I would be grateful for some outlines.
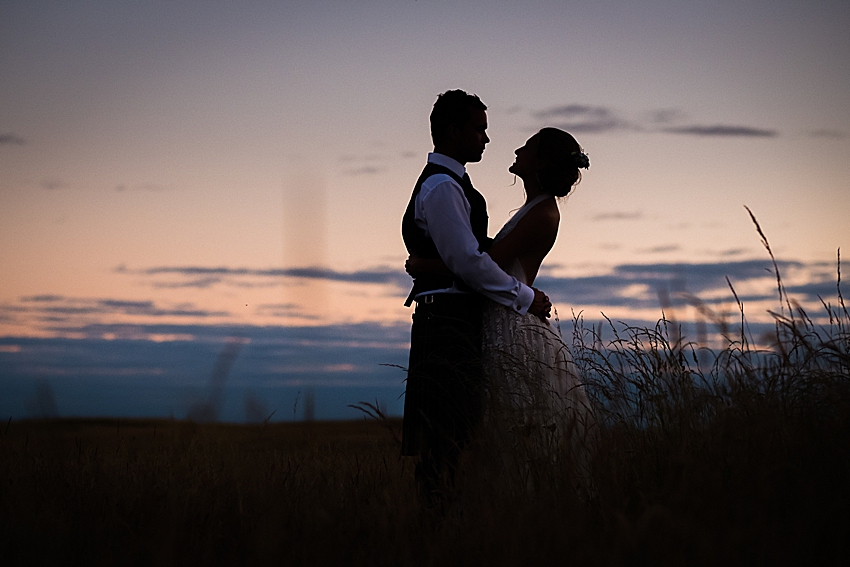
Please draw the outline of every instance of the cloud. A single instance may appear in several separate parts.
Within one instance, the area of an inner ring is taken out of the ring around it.
[[[779,136],[778,130],[731,124],[671,126],[687,118],[687,113],[677,108],[656,109],[644,114],[644,120],[631,120],[620,116],[616,110],[610,107],[571,103],[552,107],[531,113],[532,117],[546,125],[551,125],[576,133],[602,133],[626,130],[706,137],[731,137],[770,138]],[[845,133],[835,130],[817,130],[824,137],[843,137]]]
[[[179,282],[153,283],[157,287],[205,287],[226,282],[232,285],[263,285],[259,283],[239,283],[239,280],[250,279],[272,279],[295,278],[355,283],[390,285],[406,290],[410,284],[410,278],[404,271],[382,268],[345,272],[319,267],[261,269],[191,266],[160,266],[140,270],[136,273],[149,276],[174,276],[187,278]],[[130,273],[125,267],[118,267],[115,271],[119,273]]]
[[[115,190],[119,192],[129,191],[158,192],[164,191],[167,189],[162,185],[147,183],[149,184],[129,185],[123,184],[119,184],[115,186]]]
[[[640,252],[653,254],[671,252],[681,250],[680,246],[676,245],[661,245],[645,249],[640,250]]]
[[[643,213],[639,211],[628,212],[618,211],[613,212],[601,213],[590,217],[592,221],[626,220],[638,220],[643,218]]]
[[[623,264],[613,267],[609,273],[599,275],[578,277],[554,277],[552,269],[543,269],[535,284],[557,300],[573,305],[587,305],[630,308],[638,309],[658,306],[657,290],[663,288],[696,295],[703,293],[729,296],[727,276],[735,286],[746,284],[764,290],[758,300],[771,300],[775,295],[773,268],[770,260],[754,260],[741,259],[734,261],[723,261],[696,263],[678,262],[661,262],[641,264]],[[386,286],[386,292],[395,295],[405,295],[409,289],[410,277],[400,270],[378,269],[344,272],[318,267],[267,269],[185,266],[181,267],[154,267],[136,272],[147,276],[176,278],[187,286],[201,278],[218,278],[221,284],[234,285],[233,281],[274,280],[291,278]],[[817,265],[781,260],[778,264],[783,275],[790,272],[807,274],[812,283],[830,277]],[[266,315],[292,316],[296,309],[293,304],[261,304],[257,312]],[[676,245],[660,245],[640,252],[651,254],[661,254],[681,249]],[[121,307],[128,310],[157,312],[154,306],[128,304]],[[807,301],[818,301],[811,288],[800,287],[797,292],[804,295]],[[738,249],[720,251],[720,258],[736,257],[746,251]],[[633,218],[630,214],[613,218]]]
[[[736,286],[757,281],[764,283],[758,289],[764,289],[764,293],[748,296],[749,301],[771,300],[776,298],[775,278],[770,260],[741,260],[734,262],[624,264],[614,267],[610,273],[599,275],[575,277],[557,277],[542,274],[535,282],[535,286],[543,290],[555,301],[577,306],[590,305],[605,307],[620,307],[637,309],[658,307],[657,291],[664,288],[675,293],[697,295],[709,293],[713,295],[731,296],[726,277]],[[779,261],[778,265],[782,274],[792,269],[808,269],[812,268],[799,262]],[[797,292],[806,295],[805,300],[818,301],[808,288],[800,287]]]
[[[184,415],[208,385],[223,346],[233,337],[244,337],[244,347],[233,364],[223,391],[222,420],[245,419],[245,392],[249,391],[280,418],[303,388],[316,387],[317,416],[340,418],[349,404],[386,395],[400,414],[404,371],[383,365],[407,366],[410,325],[371,323],[304,326],[219,324],[208,316],[225,313],[201,311],[190,304],[163,305],[153,301],[129,301],[118,298],[79,299],[58,295],[33,295],[20,298],[15,306],[0,304],[0,309],[24,309],[29,316],[55,317],[55,322],[43,328],[65,337],[48,339],[12,337],[0,338],[0,364],[9,397],[0,400],[0,408],[9,415],[23,410],[40,380],[54,380],[57,406],[65,413],[77,415]],[[589,324],[601,320],[599,311],[661,313],[659,291],[667,293],[673,310],[690,303],[692,296],[703,298],[703,303],[726,310],[735,306],[727,282],[727,276],[748,308],[748,320],[764,312],[764,305],[778,306],[774,269],[769,258],[726,262],[667,262],[620,264],[598,275],[561,277],[552,269],[543,269],[535,284],[546,292],[563,312],[584,310]],[[123,270],[129,275],[170,275],[176,277],[290,277],[317,278],[361,284],[391,285],[405,274],[379,269],[345,272],[316,267],[267,270],[241,268],[155,267],[138,271]],[[825,301],[835,303],[836,283],[827,263],[777,262],[786,280],[788,293],[806,307]],[[291,315],[298,306],[283,302],[258,305],[258,313]],[[748,324],[755,336],[772,327],[763,319]],[[133,323],[116,323],[111,314],[133,315]],[[655,321],[627,319],[629,324],[653,326]],[[568,320],[561,322],[565,336],[570,332]],[[693,313],[680,308],[679,315]]]
[[[225,311],[212,311],[195,308],[192,304],[180,304],[170,307],[159,306],[152,301],[129,301],[114,299],[71,298],[57,295],[24,296],[20,300],[21,306],[17,307],[18,312],[22,312],[41,317],[41,320],[62,323],[72,321],[74,316],[90,316],[116,314],[150,317],[180,317],[195,318],[222,317],[230,315]]]
[[[199,289],[205,289],[222,282],[224,278],[220,277],[202,277],[185,281],[175,282],[154,282],[153,287],[163,289],[196,288]]]
[[[357,168],[346,170],[343,173],[350,176],[375,175],[379,174],[385,171],[385,168],[368,165]]]
[[[298,306],[294,303],[277,303],[273,304],[261,304],[255,307],[256,312],[262,314],[278,314],[276,313],[291,314],[298,311]]]
[[[38,295],[36,296],[30,296],[22,297],[20,301],[27,302],[54,302],[61,301],[65,297],[58,295]]]
[[[347,168],[341,171],[342,175],[351,176],[370,176],[384,173],[387,169],[384,164],[392,158],[396,158],[408,159],[416,155],[410,151],[402,151],[398,153],[388,153],[382,149],[377,153],[363,154],[359,155],[355,154],[346,154],[342,155],[338,158],[340,162],[346,164]],[[380,147],[384,144],[373,144]]]
[[[25,145],[27,141],[12,133],[6,134],[0,134],[0,146],[9,145]]]
[[[835,281],[825,281],[813,282],[797,285],[787,286],[786,291],[790,294],[800,294],[810,298],[821,298],[825,299],[837,296],[837,286]]]
[[[196,401],[209,398],[212,377],[220,375],[223,349],[238,336],[242,346],[219,390],[220,420],[239,421],[246,419],[244,399],[248,391],[267,407],[263,419],[276,410],[275,419],[293,419],[292,409],[296,400],[303,402],[305,388],[314,388],[316,419],[355,419],[361,416],[347,407],[362,400],[379,400],[389,405],[391,415],[402,414],[405,372],[399,368],[407,365],[410,325],[357,324],[299,327],[152,324],[146,325],[112,325],[80,326],[78,339],[48,338],[0,339],[0,346],[15,345],[21,349],[0,349],[0,359],[7,396],[0,397],[0,409],[13,418],[25,417],[26,403],[40,382],[51,380],[55,388],[55,402],[65,415],[95,415],[185,417]],[[191,340],[150,340],[161,336],[187,337]]]
[[[817,129],[809,132],[809,136],[817,138],[842,139],[847,137],[847,132],[839,130],[833,129]]]
[[[40,186],[43,189],[51,191],[66,188],[67,184],[59,180],[53,179],[47,179],[41,181]]]
[[[695,125],[690,126],[662,128],[662,132],[676,134],[690,135],[700,137],[777,137],[779,133],[775,130],[755,128],[754,127],[733,125],[713,125],[709,126]]]
[[[649,122],[656,124],[668,124],[683,121],[687,116],[681,109],[672,108],[666,109],[659,109],[649,112]]]
[[[107,312],[118,313],[130,315],[140,315],[156,317],[166,316],[199,317],[226,316],[230,314],[225,311],[212,311],[193,308],[192,304],[178,306],[174,308],[167,309],[158,307],[151,301],[98,300],[97,306]]]
[[[608,107],[577,104],[570,104],[561,106],[557,106],[533,113],[534,117],[542,121],[555,121],[555,126],[574,133],[601,133],[620,130],[629,130],[637,128],[632,124],[618,117],[614,111]]]
[[[297,304],[291,303],[278,303],[276,304],[261,304],[255,307],[255,313],[262,316],[266,316],[284,318],[296,317],[304,319],[320,320],[319,316],[309,314],[304,312]]]

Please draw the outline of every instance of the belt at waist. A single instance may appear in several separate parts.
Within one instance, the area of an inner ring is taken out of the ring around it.
[[[420,278],[414,279],[413,286],[404,304],[408,308],[417,296],[424,294],[431,290],[439,290],[448,289],[453,287],[458,290],[464,292],[470,292],[474,291],[461,280],[448,277],[440,278]]]

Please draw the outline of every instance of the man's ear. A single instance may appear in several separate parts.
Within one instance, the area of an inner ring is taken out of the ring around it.
[[[460,126],[454,123],[450,123],[447,127],[445,132],[445,136],[446,140],[452,143],[456,141],[459,136]]]

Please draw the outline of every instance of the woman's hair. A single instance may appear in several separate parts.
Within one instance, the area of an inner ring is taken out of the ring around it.
[[[538,180],[543,191],[556,197],[562,197],[568,195],[572,189],[581,179],[579,168],[587,169],[589,165],[589,160],[581,147],[571,134],[556,128],[549,127],[541,129],[538,133],[537,157],[545,163],[538,173]]]

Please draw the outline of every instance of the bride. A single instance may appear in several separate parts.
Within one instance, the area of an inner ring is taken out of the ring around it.
[[[495,441],[503,458],[507,456],[513,465],[520,464],[520,473],[527,477],[541,468],[532,466],[536,462],[551,462],[565,455],[577,481],[584,484],[589,474],[589,439],[594,423],[588,400],[557,326],[532,314],[523,315],[489,300],[484,310],[482,352],[489,397],[483,440]],[[580,179],[579,169],[589,167],[589,159],[576,140],[567,132],[554,128],[543,128],[515,151],[516,160],[508,169],[522,180],[526,196],[526,202],[501,229],[487,253],[508,273],[529,286],[533,284],[543,260],[554,245],[560,221],[557,198],[566,196]],[[406,266],[413,276],[447,269],[439,260],[425,260],[411,255]]]

